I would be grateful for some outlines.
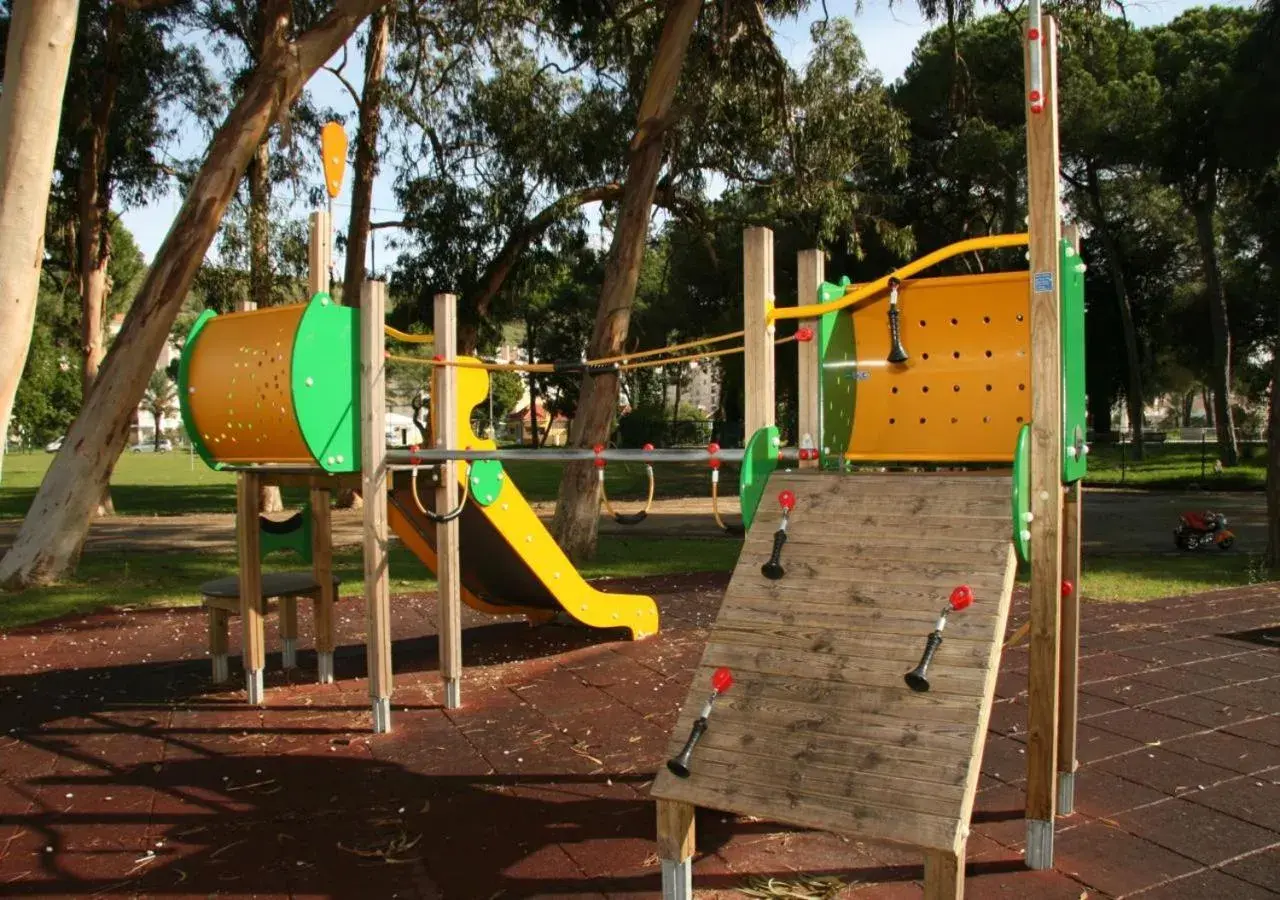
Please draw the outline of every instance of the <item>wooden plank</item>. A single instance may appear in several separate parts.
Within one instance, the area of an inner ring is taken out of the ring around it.
[[[798,366],[798,415],[797,440],[802,447],[807,436],[813,448],[818,449],[821,442],[819,391],[820,368],[818,332],[818,321],[813,319],[799,321],[798,327],[809,329],[814,336],[812,340],[799,343],[797,348]],[[797,289],[798,303],[802,305],[817,302],[817,292],[825,277],[825,258],[822,250],[812,249],[797,252]],[[798,462],[801,469],[818,467],[820,461],[816,458]]]
[[[920,770],[925,781],[931,780],[939,771],[951,766],[967,768],[967,757],[963,754],[970,749],[972,740],[971,729],[963,728],[957,737],[951,734],[936,734],[917,725],[875,726],[875,732],[861,724],[845,734],[836,734],[825,730],[808,735],[806,746],[842,754],[845,762],[854,770],[869,771],[883,764],[886,757],[905,764],[928,766],[927,771]],[[790,733],[785,725],[753,719],[749,724],[739,721],[717,721],[713,730],[718,739],[744,741],[749,739],[770,742],[785,738]],[[937,745],[930,743],[937,737]]]
[[[1071,585],[1071,591],[1061,600],[1060,656],[1060,693],[1057,770],[1060,774],[1073,774],[1077,769],[1078,694],[1081,609],[1081,551],[1082,493],[1080,481],[1069,486],[1065,498],[1063,524],[1063,582]]]
[[[1055,810],[1057,735],[1059,691],[1059,602],[1062,573],[1061,541],[1062,497],[1060,477],[1062,469],[1062,389],[1058,287],[1060,282],[1059,148],[1057,102],[1057,24],[1047,16],[1043,18],[1042,88],[1044,99],[1043,112],[1028,114],[1027,140],[1031,289],[1030,304],[1032,415],[1031,448],[1031,561],[1029,675],[1026,811],[1030,829],[1043,836],[1047,822],[1049,846],[1047,862],[1038,851],[1039,841],[1029,839],[1027,861],[1034,869],[1051,864],[1051,831]],[[1031,90],[1030,54],[1028,49],[1026,89]]]
[[[461,624],[461,575],[458,520],[437,524],[436,554],[439,607],[440,661],[446,708],[459,707],[462,669]],[[435,389],[432,401],[432,435],[437,449],[452,449],[458,446],[457,370],[450,366],[435,368]],[[452,294],[437,294],[434,299],[434,329],[436,353],[447,361],[457,357],[456,322],[456,296]],[[446,462],[436,491],[435,510],[453,510],[459,501],[456,462]]]
[[[797,601],[792,598],[804,596],[805,592],[762,591],[737,598],[732,610],[725,612],[725,622],[741,618],[740,611],[764,621],[771,616],[774,621],[784,624],[801,621],[800,616],[809,615],[805,622],[812,623],[815,615],[827,620],[829,626],[881,636],[905,636],[919,639],[922,627],[931,630],[938,610],[919,609],[912,611],[849,608],[848,603],[822,603],[809,598]],[[970,609],[947,624],[947,639],[959,641],[968,640],[982,641],[990,637],[995,614],[972,613]]]
[[[229,649],[229,616],[226,610],[217,606],[206,604],[209,630],[209,653],[214,656],[227,654]]]
[[[914,648],[901,640],[900,636],[869,633],[843,633],[826,626],[797,627],[792,625],[726,618],[717,624],[716,640],[733,646],[798,651],[820,655],[837,655],[863,660],[866,664],[883,666],[886,670],[905,672],[915,666],[923,646]],[[938,665],[985,670],[990,666],[988,642],[976,640],[956,641],[949,638],[944,641],[947,652],[943,657],[941,647],[934,659]]]
[[[965,841],[962,837],[959,849],[955,851],[942,851],[936,850],[926,851],[924,863],[924,900],[964,900],[964,875]]]
[[[262,484],[282,487],[310,489],[318,486],[333,491],[360,490],[362,486],[360,473],[326,474],[308,474],[295,472],[287,473],[273,473],[268,467],[255,470]]]
[[[314,640],[317,653],[332,653],[335,647],[333,610],[335,599],[335,592],[332,580],[332,534],[331,495],[328,489],[321,487],[312,487],[309,498],[312,528],[312,569],[313,577],[319,587],[314,604]]]
[[[265,664],[265,627],[263,609],[262,587],[259,480],[253,473],[238,473],[237,478],[237,536],[239,579],[239,610],[242,628],[242,643],[243,663],[249,685],[250,702],[257,703],[262,699],[256,696],[254,682],[260,681]]]
[[[744,266],[744,373],[745,404],[744,411],[745,439],[749,439],[758,429],[774,425],[776,420],[773,335],[774,329],[767,316],[774,299],[773,232],[766,227],[745,228],[743,240]]]
[[[330,277],[332,269],[332,225],[329,212],[324,209],[311,212],[309,222],[308,287],[309,296],[330,291]]]
[[[660,799],[656,800],[657,821],[657,835],[658,855],[663,859],[678,861],[690,859],[695,854],[695,806],[686,803]]]
[[[367,281],[363,284],[360,311],[361,339],[362,490],[364,505],[363,547],[367,625],[367,660],[370,694],[374,710],[374,731],[390,731],[390,698],[393,690],[390,623],[389,562],[385,421],[386,405],[386,369],[384,332],[386,287],[384,282]]]

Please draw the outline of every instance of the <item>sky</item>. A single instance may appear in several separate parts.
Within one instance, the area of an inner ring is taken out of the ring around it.
[[[886,83],[899,79],[911,60],[912,51],[928,27],[915,2],[886,3],[882,0],[825,0],[828,14],[852,19],[857,36],[862,40],[870,66],[879,71]],[[181,196],[173,189],[144,206],[124,211],[122,217],[148,262],[152,261],[181,203]],[[795,68],[803,66],[810,52],[809,26],[822,16],[822,3],[813,3],[807,16],[774,25],[777,45]],[[1149,0],[1124,3],[1125,15],[1139,27],[1167,22],[1189,8],[1207,4],[1193,0]],[[323,70],[315,75],[307,88],[319,105],[327,106],[347,114],[348,128],[354,131],[355,112],[352,100],[333,75]],[[373,221],[400,219],[392,186],[394,175],[391,165],[385,165],[374,186]],[[180,158],[192,158],[203,151],[207,138],[195,124],[182,130],[177,146],[170,152]],[[371,266],[376,274],[384,273],[395,259],[385,244],[390,231],[375,232]],[[350,173],[334,203],[334,222],[343,230],[349,213]],[[353,40],[345,74],[358,84],[363,68],[361,55]],[[1248,0],[1225,0],[1225,5],[1246,6]],[[293,213],[301,219],[309,211],[300,204]],[[340,257],[334,260],[339,273],[342,267]]]

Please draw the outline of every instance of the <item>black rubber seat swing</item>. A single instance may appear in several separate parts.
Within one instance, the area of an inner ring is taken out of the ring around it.
[[[651,509],[655,493],[655,478],[652,463],[646,461],[645,465],[648,484],[647,495],[643,508],[634,513],[619,513],[614,507],[607,493],[605,477],[606,461],[602,455],[605,446],[598,444],[593,447],[596,457],[595,462],[601,493],[602,502],[606,510],[616,523],[626,526],[636,525],[644,521]],[[645,443],[642,448],[646,453],[655,449],[651,443]]]

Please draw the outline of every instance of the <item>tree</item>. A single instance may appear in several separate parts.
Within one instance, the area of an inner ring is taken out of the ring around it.
[[[158,453],[163,439],[163,418],[177,408],[177,393],[175,384],[169,374],[164,369],[157,369],[150,377],[142,402],[147,411],[154,417],[153,449]]]
[[[1226,141],[1232,133],[1228,118],[1240,82],[1235,75],[1236,61],[1242,45],[1257,21],[1256,13],[1244,10],[1215,7],[1189,10],[1165,27],[1154,30],[1155,72],[1162,89],[1161,108],[1164,112],[1157,161],[1164,180],[1177,189],[1194,223],[1209,311],[1209,322],[1213,345],[1213,364],[1210,383],[1214,393],[1215,421],[1220,457],[1225,466],[1234,466],[1239,460],[1232,406],[1232,356],[1231,317],[1220,265],[1216,221],[1223,182],[1229,173]]]
[[[267,129],[295,101],[309,77],[348,39],[358,26],[383,0],[335,0],[332,11],[312,28],[295,34],[287,1],[271,2],[271,40],[255,71],[246,79],[241,96],[212,140],[208,152],[130,310],[115,346],[107,357],[98,380],[41,485],[13,545],[0,563],[0,586],[13,589],[57,581],[78,559],[94,504],[127,437],[131,415],[145,389],[153,367],[244,170]]]
[[[3,89],[0,93],[0,248],[0,270],[0,473],[19,377],[24,369],[33,330],[42,260],[41,247],[59,125],[58,111],[62,102],[76,24],[77,0],[16,0],[6,46]]]

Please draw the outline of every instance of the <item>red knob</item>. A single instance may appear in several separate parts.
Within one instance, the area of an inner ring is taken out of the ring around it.
[[[974,599],[971,589],[966,585],[961,585],[952,590],[949,598],[949,602],[952,609],[956,611],[961,611],[971,605]]]
[[[812,340],[814,336],[814,333],[812,328],[805,326],[797,329],[795,336],[797,341],[802,342],[808,342]]]
[[[1061,584],[1061,594],[1064,599],[1071,596],[1074,590],[1074,586],[1070,580],[1063,580]]]
[[[1028,39],[1032,41],[1038,40],[1040,36],[1039,30],[1035,28],[1030,28],[1028,31]]]
[[[1031,90],[1029,93],[1029,100],[1033,103],[1039,102],[1041,99],[1041,92],[1037,90]]]
[[[719,443],[711,442],[707,447],[707,452],[710,454],[717,454],[721,449]]]
[[[710,468],[714,470],[718,470],[721,466],[721,460],[717,458],[712,458],[710,461]]]
[[[729,689],[733,683],[733,677],[731,671],[726,667],[719,667],[714,672],[711,679],[713,690],[717,693],[723,693]]]
[[[596,443],[593,448],[593,452],[597,454],[601,454],[604,449],[604,445]]]
[[[654,450],[654,445],[651,443],[645,443],[643,446],[643,451],[648,452]]]
[[[442,362],[444,359],[443,355],[437,354],[432,357],[433,361],[438,362]]]
[[[606,465],[606,461],[603,457],[598,457],[594,460],[594,464],[597,469],[603,469]]]
[[[784,490],[778,495],[778,500],[781,506],[785,511],[790,512],[794,507],[796,502],[796,498],[794,494],[791,490]]]

